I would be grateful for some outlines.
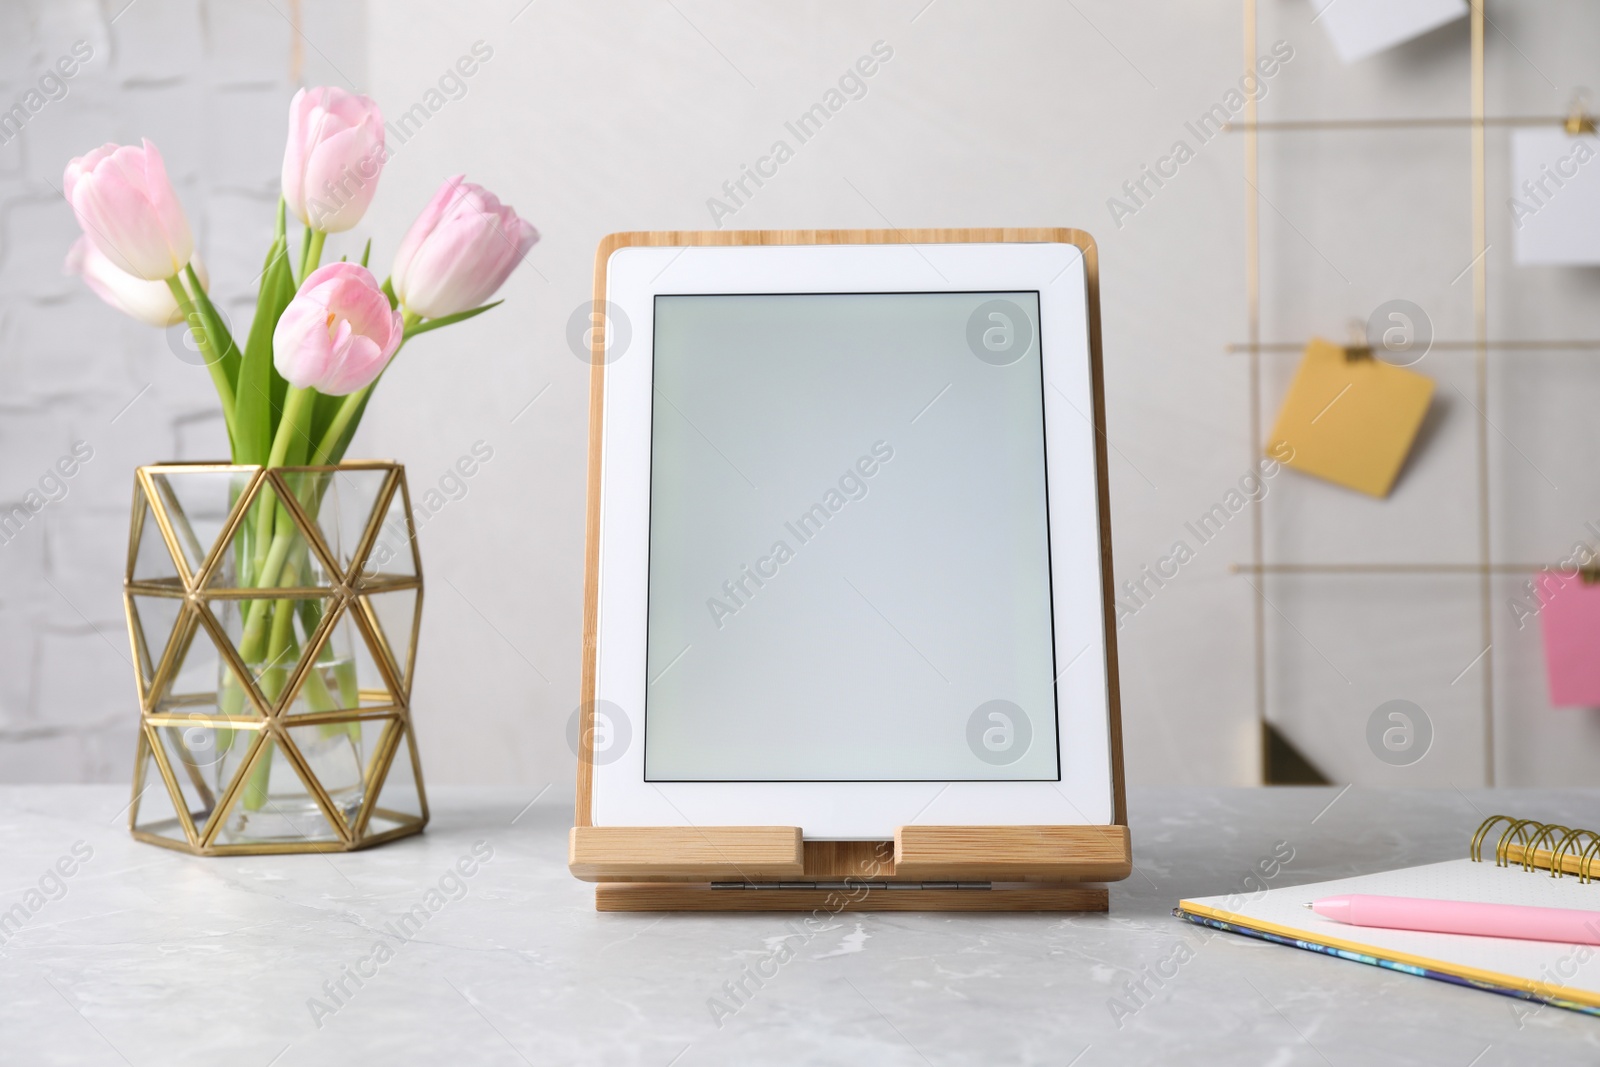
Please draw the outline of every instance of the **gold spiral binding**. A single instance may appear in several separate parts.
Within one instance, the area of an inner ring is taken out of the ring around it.
[[[1542,828],[1543,824],[1531,819],[1513,821],[1502,834],[1496,846],[1495,855],[1496,866],[1509,867],[1509,849],[1513,843],[1525,849],[1528,841],[1527,832],[1530,827]],[[1513,835],[1517,836],[1515,843],[1511,839]]]
[[[1579,876],[1581,882],[1587,883],[1593,880],[1593,873],[1591,866],[1596,856],[1600,854],[1600,836],[1586,848],[1580,860],[1579,867]]]
[[[1553,876],[1564,877],[1566,871],[1568,850],[1581,838],[1588,836],[1590,848],[1596,842],[1600,842],[1600,834],[1582,828],[1569,831],[1557,845],[1552,854],[1551,865]],[[1578,874],[1581,882],[1587,883],[1590,879],[1586,875],[1580,859],[1578,866]]]
[[[1556,834],[1569,835],[1573,832],[1570,828],[1557,824],[1540,824],[1538,831],[1529,844],[1523,847],[1521,861],[1525,871],[1531,872],[1536,868],[1538,853],[1541,843],[1548,841],[1550,845],[1550,865],[1551,877],[1558,877],[1560,866],[1555,857]]]
[[[1495,866],[1509,867],[1513,861],[1512,850],[1516,850],[1515,862],[1526,871],[1548,868],[1552,877],[1562,877],[1567,873],[1576,873],[1581,883],[1590,883],[1600,871],[1600,832],[1528,819],[1516,819],[1506,815],[1492,815],[1480,824],[1472,839],[1469,854],[1472,861],[1482,862],[1484,844],[1490,832],[1502,823],[1506,824],[1494,847]]]
[[[1503,815],[1494,815],[1486,819],[1479,827],[1473,837],[1470,848],[1470,857],[1473,862],[1482,862],[1481,846],[1489,830],[1501,820],[1512,824],[1516,821],[1510,817]]]

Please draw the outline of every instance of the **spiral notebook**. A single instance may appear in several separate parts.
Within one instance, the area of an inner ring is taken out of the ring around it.
[[[1173,914],[1196,924],[1380,967],[1600,1016],[1600,947],[1523,940],[1360,927],[1324,919],[1301,905],[1328,896],[1355,893],[1594,910],[1600,915],[1600,875],[1600,833],[1498,816],[1484,822],[1472,842],[1469,858],[1375,874],[1269,890],[1247,897],[1208,897],[1182,901]]]

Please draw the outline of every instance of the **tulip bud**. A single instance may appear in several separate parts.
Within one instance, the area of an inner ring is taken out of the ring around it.
[[[392,271],[392,287],[405,310],[423,318],[437,318],[473,308],[489,300],[540,237],[536,229],[481,186],[465,182],[463,174],[447,179],[408,231],[398,249]]]
[[[164,282],[146,280],[122,271],[104,255],[86,235],[80,237],[69,250],[64,266],[64,272],[79,275],[88,287],[108,305],[146,324],[158,327],[167,327],[181,323],[183,316],[168,285]],[[203,286],[209,291],[209,277],[197,252],[190,262]]]
[[[144,140],[141,147],[107,144],[69,162],[64,173],[64,194],[86,236],[117,269],[145,280],[160,281],[177,275],[192,257],[194,245],[190,227],[166,173],[162,158],[152,142]]]
[[[370,271],[356,264],[342,262],[325,265],[308,276],[279,319],[273,335],[274,364],[280,374],[297,389],[311,387],[326,395],[345,395],[367,386],[380,374],[403,340],[403,316],[393,308]]]
[[[290,211],[307,226],[328,233],[348,231],[358,223],[371,201],[387,156],[382,116],[375,102],[367,96],[348,93],[333,86],[299,90],[291,100],[288,138],[282,168],[282,192]]]

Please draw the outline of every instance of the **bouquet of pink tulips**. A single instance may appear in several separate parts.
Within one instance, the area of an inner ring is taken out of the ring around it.
[[[156,326],[186,322],[217,386],[235,462],[276,466],[336,464],[344,454],[373,387],[406,339],[476,315],[496,305],[487,303],[538,238],[536,230],[486,190],[457,176],[446,180],[400,243],[390,277],[380,284],[367,265],[370,241],[357,262],[321,263],[327,237],[354,228],[370,203],[387,156],[382,116],[371,98],[325,87],[300,90],[292,100],[275,237],[261,272],[255,318],[241,349],[208,298],[206,275],[196,260],[192,232],[155,146],[105,145],[69,162],[64,173],[64,194],[84,232],[67,261],[108,304]],[[298,254],[292,256],[286,222],[291,212],[303,226]]]
[[[382,114],[370,98],[326,87],[300,90],[292,99],[275,236],[262,267],[253,322],[242,344],[230,334],[208,295],[207,274],[195,254],[192,232],[156,147],[104,145],[67,164],[63,191],[83,231],[66,264],[111,306],[158,327],[186,322],[218,392],[235,464],[300,467],[337,464],[344,456],[375,386],[407,339],[480,314],[496,305],[488,302],[538,238],[535,229],[489,192],[456,176],[445,181],[400,242],[389,278],[380,283],[367,265],[372,243],[360,250],[359,261],[322,264],[327,237],[354,228],[370,204],[387,157]],[[303,585],[315,565],[285,508],[266,492],[253,503],[228,561],[236,588],[288,589]],[[269,700],[276,700],[299,653],[293,623],[299,618],[302,639],[317,628],[316,604],[260,598],[240,602],[236,649]],[[311,672],[301,693],[314,711],[352,706],[355,674],[348,660]],[[265,801],[270,760],[262,758],[244,792],[245,809],[259,809]],[[225,715],[238,712],[245,696],[224,670],[217,701]],[[297,499],[314,516],[328,483],[325,478]],[[291,213],[304,228],[296,242],[286,230]],[[228,749],[232,736],[224,731],[218,748]]]

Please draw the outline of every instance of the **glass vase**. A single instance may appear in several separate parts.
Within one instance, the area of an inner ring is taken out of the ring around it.
[[[393,463],[353,463],[321,468],[272,468],[215,464],[166,464],[137,471],[125,597],[142,716],[130,826],[141,839],[204,854],[343,850],[364,847],[421,830],[428,818],[409,706],[423,583],[403,468]]]

